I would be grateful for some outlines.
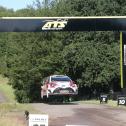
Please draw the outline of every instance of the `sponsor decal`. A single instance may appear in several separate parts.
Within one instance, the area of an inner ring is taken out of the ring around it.
[[[59,20],[48,20],[44,25],[42,28],[42,30],[63,30],[61,29],[65,28],[66,24],[67,26],[68,20],[64,19],[66,20],[62,20],[58,19]]]

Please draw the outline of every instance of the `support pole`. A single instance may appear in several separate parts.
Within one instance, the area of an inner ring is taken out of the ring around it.
[[[121,88],[123,88],[123,50],[122,49],[123,45],[122,42],[123,44],[122,40],[123,42],[122,37],[122,32],[120,32],[120,68],[121,82]]]

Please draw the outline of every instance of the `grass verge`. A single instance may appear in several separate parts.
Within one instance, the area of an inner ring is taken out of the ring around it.
[[[8,83],[8,79],[1,76],[0,77],[0,92],[2,92],[6,98],[8,100],[4,103],[0,103],[0,126],[26,126],[26,123],[24,115],[24,111],[27,110],[34,113],[36,111],[30,106],[32,105],[26,104],[20,104],[16,102],[14,95],[14,91],[11,86],[6,83]]]
[[[102,104],[112,107],[116,107],[125,108],[126,110],[126,107],[122,105],[121,107],[121,105],[119,106],[117,105],[117,101],[113,100],[108,100],[108,103],[102,103]],[[79,103],[84,104],[93,104],[100,105],[100,101],[98,100],[81,100],[83,101],[79,101]]]
[[[6,97],[7,101],[12,103],[13,102],[17,102],[15,100],[14,91],[11,86],[11,85],[6,84],[8,83],[8,78],[3,78],[5,77],[0,76],[0,90],[4,95]]]

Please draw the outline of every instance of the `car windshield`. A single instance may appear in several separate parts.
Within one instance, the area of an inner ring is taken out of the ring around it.
[[[68,77],[53,77],[52,76],[51,81],[70,81],[70,78]]]

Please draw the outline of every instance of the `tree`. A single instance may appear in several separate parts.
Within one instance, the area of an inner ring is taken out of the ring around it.
[[[6,74],[10,79],[11,84],[15,90],[16,97],[19,102],[31,102],[40,99],[40,92],[41,80],[45,77],[51,74],[66,74],[70,76],[74,80],[82,87],[91,91],[92,94],[95,89],[100,92],[102,91],[104,84],[108,92],[110,88],[115,81],[119,83],[120,74],[119,71],[119,40],[116,36],[114,32],[66,32],[62,32],[62,34],[58,32],[45,32],[43,33],[0,33],[0,60],[2,61],[0,65],[0,69],[1,73]],[[24,9],[18,10],[16,12],[3,8],[1,16],[5,15],[20,16],[83,16],[94,16],[125,15],[126,2],[117,0],[108,0],[106,1],[102,0],[96,1],[98,0],[54,0],[43,3],[42,1],[38,0],[33,4]],[[6,68],[6,72],[3,71],[5,67]],[[99,91],[99,86],[100,88],[101,91]]]

